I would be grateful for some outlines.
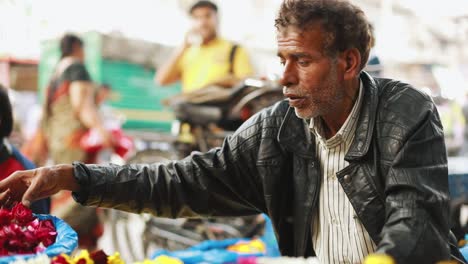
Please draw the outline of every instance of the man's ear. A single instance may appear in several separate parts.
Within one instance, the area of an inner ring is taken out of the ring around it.
[[[344,75],[344,79],[347,80],[354,79],[360,73],[361,69],[360,70],[361,62],[361,56],[359,50],[355,48],[352,48],[347,50],[343,52],[343,57],[345,64]]]

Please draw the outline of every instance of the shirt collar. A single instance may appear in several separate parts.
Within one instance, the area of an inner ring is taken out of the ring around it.
[[[323,135],[323,122],[321,117],[316,117],[311,119],[309,128],[318,140],[320,142],[329,147],[341,143],[344,139],[353,138],[348,136],[355,132],[357,121],[362,103],[363,97],[363,84],[360,79],[360,85],[357,99],[354,104],[352,109],[346,120],[342,126],[336,134],[331,138],[327,140]]]

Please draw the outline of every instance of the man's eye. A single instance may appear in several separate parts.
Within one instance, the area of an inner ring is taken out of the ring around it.
[[[280,60],[280,64],[284,66],[285,64],[285,60]]]
[[[303,60],[298,60],[298,64],[301,66],[307,66],[311,63],[309,61]]]

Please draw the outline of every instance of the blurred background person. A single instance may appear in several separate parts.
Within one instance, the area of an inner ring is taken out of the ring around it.
[[[454,100],[449,99],[442,96],[437,96],[433,98],[437,106],[442,124],[443,125],[445,142],[448,156],[455,156],[459,155],[462,148],[463,143],[464,139],[465,119],[463,115],[462,109],[460,105]]]
[[[90,76],[84,64],[85,55],[83,42],[78,36],[71,34],[65,34],[60,41],[61,58],[56,67],[46,91],[46,97],[40,131],[46,136],[45,143],[53,163],[58,164],[79,161],[93,163],[96,157],[85,150],[81,145],[81,138],[91,129],[99,132],[104,145],[108,147],[112,145],[111,139],[98,112],[98,105],[96,101],[96,92]],[[79,206],[72,202],[71,196],[67,194],[56,198],[53,209],[55,214],[70,224],[77,232],[79,236],[79,245],[83,248],[93,249],[96,245],[97,239],[102,233],[95,208],[87,208]]]
[[[463,105],[462,107],[462,111],[465,122],[464,133],[464,137],[462,151],[461,149],[460,155],[464,156],[468,156],[468,92],[465,96],[465,100]]]
[[[82,40],[76,36],[71,34],[67,34],[60,40],[61,58],[57,65],[46,92],[46,100],[42,123],[42,128],[47,136],[47,145],[51,157],[54,163],[60,163],[78,161],[93,162],[93,157],[89,156],[87,152],[80,147],[80,138],[90,129],[94,129],[100,132],[102,138],[107,145],[111,145],[111,140],[110,136],[104,127],[101,119],[98,113],[98,108],[95,99],[95,89],[88,72],[83,63],[85,54]]]
[[[189,13],[192,23],[192,27],[186,34],[184,43],[178,48],[177,48],[172,56],[157,72],[154,80],[161,85],[167,85],[180,80],[182,83],[183,92],[190,92],[210,85],[214,85],[224,87],[231,87],[243,79],[253,74],[253,69],[248,56],[244,48],[219,36],[218,31],[219,18],[218,15],[218,7],[213,3],[209,1],[198,1],[189,9]]]
[[[8,138],[12,134],[14,123],[12,107],[9,97],[7,89],[0,84],[0,181],[16,171],[21,170],[29,170],[35,168],[34,164],[21,154],[17,148],[11,144]],[[50,210],[50,198],[34,202],[31,207],[34,213],[41,214],[49,214]]]

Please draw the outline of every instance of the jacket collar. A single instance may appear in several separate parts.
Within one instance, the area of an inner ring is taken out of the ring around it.
[[[306,120],[297,117],[293,107],[289,107],[283,120],[278,133],[278,140],[281,145],[287,150],[295,153],[300,156],[308,158],[315,158],[315,140],[312,136],[312,134],[309,129],[309,125]]]
[[[354,139],[345,157],[346,161],[358,160],[367,154],[372,140],[372,136],[375,124],[375,119],[378,101],[378,90],[374,80],[367,72],[362,72],[360,76],[364,87],[364,96],[361,108]],[[309,125],[307,121],[296,116],[293,107],[289,107],[280,127],[278,134],[278,141],[284,148],[301,156],[308,158],[315,158],[315,141],[309,129]]]

